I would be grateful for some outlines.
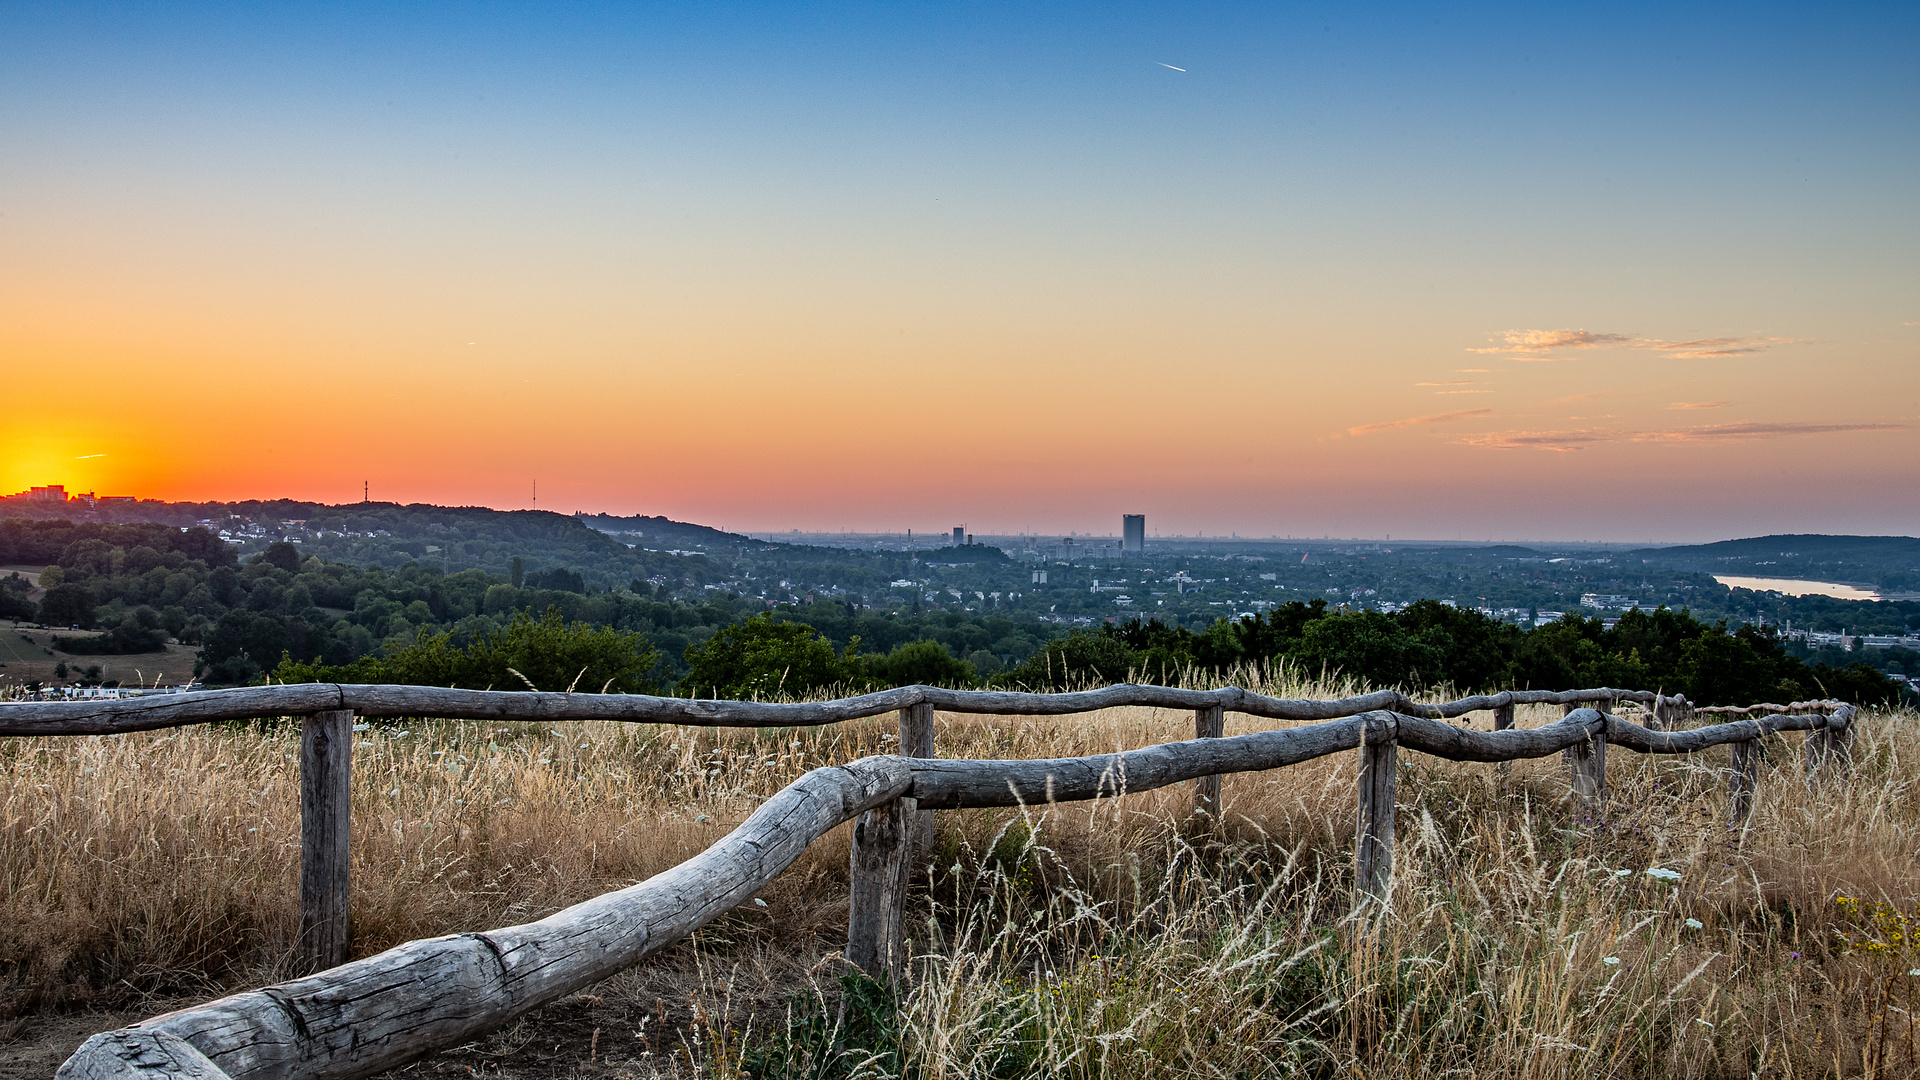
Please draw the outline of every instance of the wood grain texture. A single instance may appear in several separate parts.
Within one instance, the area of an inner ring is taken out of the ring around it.
[[[340,687],[332,684],[302,684],[228,689],[110,701],[46,702],[16,702],[0,704],[0,735],[15,736],[107,734],[169,728],[225,720],[244,720],[262,717],[303,715],[344,706]]]
[[[851,854],[851,877],[848,942],[844,954],[849,963],[871,977],[897,985],[905,969],[904,912],[911,845],[904,799],[896,799],[860,815],[856,822]]]
[[[1394,805],[1397,792],[1398,745],[1394,740],[1375,741],[1370,739],[1360,747],[1357,792],[1358,809],[1355,841],[1356,887],[1364,896],[1384,901],[1389,896],[1394,852]]]
[[[1759,778],[1761,759],[1761,744],[1756,740],[1732,743],[1730,765],[1727,778],[1728,796],[1728,820],[1735,824],[1745,824],[1750,817]]]
[[[1830,711],[1846,703],[1831,699],[1794,702],[1784,705],[1772,703],[1758,703],[1741,706],[1695,706],[1692,711],[1701,714],[1750,714],[1756,712],[1771,712],[1775,713],[1816,711],[1821,712]]]
[[[56,1072],[54,1080],[232,1080],[229,1076],[191,1044],[165,1031],[133,1029],[97,1034],[89,1038]]]
[[[811,771],[764,803],[748,820],[702,854],[639,884],[586,901],[531,924],[416,941],[320,974],[160,1016],[128,1030],[167,1032],[193,1045],[235,1080],[350,1078],[370,1075],[470,1039],[557,998],[625,969],[747,900],[825,832],[871,808],[890,802],[911,787],[912,773],[904,757],[878,757]]]
[[[1580,806],[1590,812],[1599,812],[1606,800],[1605,759],[1607,743],[1605,727],[1591,734],[1567,747],[1563,752],[1569,771],[1570,794]]]
[[[487,691],[381,684],[300,684],[220,690],[120,701],[0,703],[0,735],[81,735],[149,730],[215,721],[303,715],[330,709],[348,709],[365,718],[417,717],[513,721],[603,720],[710,727],[770,727],[815,726],[859,719],[923,704],[948,712],[1002,715],[1064,715],[1127,705],[1194,710],[1210,707],[1272,719],[1302,721],[1335,719],[1380,709],[1441,720],[1512,704],[1571,704],[1586,700],[1654,702],[1654,693],[1603,688],[1571,691],[1506,691],[1437,704],[1421,703],[1391,689],[1339,700],[1277,699],[1232,686],[1210,691],[1127,684],[1080,692],[1051,694],[909,686],[827,702],[774,703],[704,700],[647,696],[519,691]]]
[[[1515,706],[1511,703],[1496,707],[1493,711],[1493,727],[1495,731],[1505,731],[1513,728],[1515,723]],[[1512,765],[1511,761],[1502,761],[1497,766],[1497,774],[1499,781],[1503,786],[1511,781]]]
[[[901,755],[927,759],[936,756],[935,729],[935,710],[931,704],[921,703],[899,710],[899,742]],[[913,844],[909,859],[921,858],[932,848],[935,830],[934,814],[930,811],[918,809],[915,800],[909,799],[902,803]]]
[[[350,782],[353,712],[329,709],[303,718],[301,748],[301,836],[300,897],[296,952],[302,970],[313,972],[344,963],[349,955]]]
[[[1536,728],[1515,728],[1491,732],[1483,732],[1422,718],[1397,716],[1398,738],[1404,747],[1452,760],[1495,762],[1544,757],[1562,751],[1597,730],[1604,730],[1606,718],[1595,710],[1582,708],[1553,723]]]
[[[1749,741],[1775,731],[1826,729],[1833,717],[1820,714],[1798,713],[1752,717],[1681,731],[1654,731],[1615,717],[1607,717],[1607,738],[1615,744],[1641,753],[1694,753],[1716,745]]]
[[[1210,830],[1220,823],[1221,778],[1219,774],[1209,774],[1193,781],[1194,818]],[[1224,711],[1219,705],[1195,710],[1195,735],[1197,739],[1219,738],[1224,736]]]
[[[1826,723],[1811,732],[1804,745],[1804,766],[1808,782],[1816,782],[1844,774],[1851,762],[1854,730],[1854,707],[1843,705],[1825,718]]]
[[[1253,733],[1241,736],[1170,743],[1120,753],[1079,758],[963,761],[936,759],[914,763],[913,793],[922,808],[946,809],[1025,805],[1116,797],[1214,774],[1277,768],[1357,747],[1363,728],[1376,732],[1369,738],[1392,739],[1398,719],[1392,712],[1377,711],[1303,727]]]

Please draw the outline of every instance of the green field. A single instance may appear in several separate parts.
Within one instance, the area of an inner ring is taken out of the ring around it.
[[[53,661],[42,648],[30,642],[10,627],[0,631],[0,663],[10,664],[44,661],[49,663]]]

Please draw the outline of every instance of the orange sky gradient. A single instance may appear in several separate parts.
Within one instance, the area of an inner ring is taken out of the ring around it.
[[[0,363],[13,396],[0,433],[0,491],[41,484],[173,500],[359,499],[526,507],[537,479],[542,509],[658,514],[740,530],[1114,531],[1122,512],[1144,512],[1157,533],[1695,541],[1783,531],[1913,533],[1920,529],[1920,248],[1912,149],[1874,137],[1874,111],[1911,107],[1912,73],[1838,79],[1845,55],[1795,77],[1868,114],[1838,126],[1713,89],[1707,76],[1579,66],[1539,103],[1506,92],[1530,84],[1493,55],[1456,57],[1472,76],[1441,75],[1420,38],[1328,32],[1364,72],[1301,53],[1285,64],[1235,44],[1248,28],[1196,20],[1164,45],[1188,73],[1144,66],[1123,33],[1053,57],[1096,85],[1037,75],[916,74],[910,61],[864,70],[830,42],[768,32],[772,71],[710,55],[715,45],[688,28],[559,28],[547,54],[498,27],[438,27],[496,49],[498,71],[439,54],[417,65],[372,47],[380,27],[338,29],[343,75],[294,38],[285,72],[247,65],[184,32],[147,50],[135,31],[75,72],[29,56],[32,41],[79,47],[84,33],[50,18],[7,49],[14,100],[0,133],[14,149],[0,192]],[[584,52],[597,33],[650,34],[671,72]],[[1572,140],[1616,149],[1565,168],[1537,121],[1553,114]],[[1022,56],[1042,32],[1011,17],[978,30]],[[840,27],[913,53],[946,32]],[[812,74],[801,58],[823,47],[847,74]],[[1359,89],[1397,58],[1412,69],[1386,88]],[[1740,66],[1732,51],[1705,58],[1710,73]]]

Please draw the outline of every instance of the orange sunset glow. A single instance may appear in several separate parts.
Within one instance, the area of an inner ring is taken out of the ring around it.
[[[985,20],[992,61],[946,36],[859,23],[749,34],[754,63],[733,62],[699,25],[386,26],[377,19],[279,36],[269,21],[206,32],[154,25],[70,68],[15,52],[38,96],[9,110],[0,361],[27,402],[0,434],[0,489],[42,484],[159,499],[360,498],[526,507],[538,483],[541,508],[658,514],[745,529],[905,529],[968,519],[984,531],[1105,529],[1122,506],[1149,510],[1168,532],[1696,539],[1763,530],[1913,531],[1920,393],[1912,150],[1874,137],[1892,73],[1868,66],[1808,81],[1849,120],[1831,126],[1767,108],[1774,91],[1730,51],[1698,71],[1574,64],[1542,101],[1517,98],[1497,40],[1446,39],[1473,75],[1434,65],[1432,43],[1378,46],[1356,32],[1307,43],[1287,26],[1196,22],[1152,45],[1192,62],[1155,66],[1136,26],[1071,41],[1036,23]],[[1615,151],[1563,170],[1536,122],[1551,114],[1568,137]],[[1750,82],[1751,97],[1713,89],[1715,75]],[[1819,153],[1756,151],[1813,140]]]

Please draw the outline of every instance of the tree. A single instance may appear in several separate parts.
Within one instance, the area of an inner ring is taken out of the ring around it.
[[[16,621],[34,618],[37,612],[36,605],[27,599],[26,581],[17,574],[5,579],[0,579],[0,618],[8,618]]]
[[[1783,671],[1785,655],[1769,655],[1767,651],[1755,648],[1752,639],[1726,632],[1723,624],[1683,645],[1678,672],[1690,701],[1706,705],[1744,704],[1781,698],[1789,700],[1805,696],[1805,689]]]
[[[515,613],[508,625],[491,633],[468,649],[469,665],[459,673],[460,684],[474,688],[518,689],[525,685],[520,676],[539,690],[588,692],[651,693],[657,689],[651,677],[661,658],[642,633],[565,621],[557,608],[550,608],[537,620],[524,611]]]
[[[953,656],[945,645],[930,639],[922,640],[896,645],[888,654],[863,657],[865,673],[874,684],[887,687],[917,685],[928,685],[964,688],[973,685],[976,680],[975,664]]]
[[[204,673],[209,682],[232,685],[246,684],[284,656],[292,644],[283,620],[272,616],[233,609],[223,615],[208,632],[196,660],[196,673]]]
[[[1326,617],[1308,624],[1293,657],[1309,671],[1319,670],[1347,675],[1377,687],[1411,687],[1441,681],[1445,670],[1444,653],[1425,636],[1410,635],[1392,616],[1377,612],[1357,612]]]
[[[128,613],[105,633],[95,636],[68,640],[62,647],[64,651],[74,654],[112,655],[156,652],[164,649],[169,634],[161,624],[161,615],[151,607],[143,605]]]
[[[85,586],[72,583],[64,583],[48,589],[41,602],[40,609],[40,620],[47,625],[68,625],[90,628],[94,623],[94,615],[97,603],[94,593]]]
[[[806,624],[773,621],[771,613],[764,613],[721,629],[705,642],[689,645],[683,654],[691,669],[677,689],[686,696],[735,699],[809,694],[859,681],[860,673],[850,661],[859,648],[856,637],[844,656],[837,653],[831,643]]]
[[[1522,632],[1515,626],[1495,621],[1475,611],[1423,599],[1395,614],[1395,621],[1415,639],[1437,648],[1441,654],[1441,669],[1428,674],[1431,681],[1444,682],[1462,690],[1500,689],[1512,679],[1512,656]]]
[[[581,574],[562,567],[557,567],[549,570],[524,575],[524,587],[531,589],[541,589],[582,594],[586,594],[588,590]]]
[[[284,682],[335,682],[390,683],[475,689],[631,693],[655,693],[653,674],[661,658],[643,634],[566,620],[552,607],[538,620],[525,611],[515,613],[510,622],[463,648],[454,644],[454,632],[416,632],[410,639],[390,644],[385,654],[364,656],[350,663],[302,662],[284,655],[273,676]]]
[[[296,546],[286,541],[277,541],[270,544],[259,558],[260,561],[290,573],[298,572],[301,560]]]
[[[1091,684],[1125,683],[1135,670],[1139,656],[1117,637],[1077,631],[1062,638],[1055,639],[997,680],[1022,689],[1056,691],[1078,689]]]

